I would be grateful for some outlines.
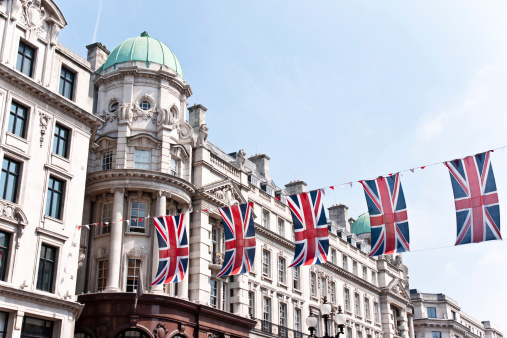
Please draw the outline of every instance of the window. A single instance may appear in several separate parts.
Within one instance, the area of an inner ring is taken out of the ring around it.
[[[374,319],[375,323],[378,323],[379,321],[379,307],[378,303],[375,302],[374,305]]]
[[[356,293],[355,296],[355,311],[356,315],[360,315],[361,313],[360,298],[359,294]]]
[[[331,300],[332,304],[335,304],[336,302],[336,283],[334,282],[333,281],[330,285],[331,291],[330,289],[331,293]]]
[[[140,101],[139,105],[140,109],[144,110],[146,111],[151,109],[151,102],[148,100],[143,100],[141,101]]]
[[[71,71],[64,67],[62,67],[61,72],[60,79],[59,94],[71,100],[73,99],[73,95],[75,78],[75,73]]]
[[[334,264],[336,264],[336,250],[332,249],[331,254],[331,262]]]
[[[149,336],[147,334],[140,330],[136,329],[127,329],[127,330],[120,332],[117,336],[116,334],[115,338],[149,338]],[[173,336],[175,337],[179,336],[177,335]]]
[[[265,211],[263,211],[262,214],[262,225],[267,228],[269,227],[269,212]]]
[[[13,101],[11,105],[9,120],[8,129],[9,132],[23,138],[26,138],[26,128],[27,116],[28,108],[25,107]]]
[[[268,186],[266,186],[266,193],[272,196],[274,195],[274,189],[272,187]]]
[[[282,284],[285,284],[286,282],[285,274],[286,266],[286,261],[284,258],[280,257],[278,259],[278,282]]]
[[[370,303],[369,299],[365,297],[364,299],[365,311],[365,317],[366,319],[370,319]]]
[[[428,318],[437,318],[436,315],[436,308],[432,307],[427,307],[427,310]]]
[[[134,292],[137,290],[138,284],[139,268],[140,270],[141,260],[139,259],[135,259],[129,258],[127,261],[127,273],[126,292]]]
[[[108,170],[112,169],[112,165],[113,153],[112,151],[107,151],[109,152],[104,152],[102,155],[102,170]]]
[[[102,227],[100,227],[102,235],[103,234],[110,233],[112,216],[113,204],[114,203],[106,203],[102,205],[102,215],[101,219]]]
[[[352,338],[352,328],[348,327],[347,330],[346,335],[347,333],[346,338]]]
[[[25,316],[23,319],[21,334],[21,338],[49,338],[53,337],[53,322],[47,320],[36,318],[29,317]]]
[[[144,233],[145,231],[146,202],[132,201],[131,206],[130,220],[130,224],[129,231],[134,232]]]
[[[356,338],[362,338],[362,332],[361,331],[357,331],[356,336]]]
[[[284,303],[279,303],[279,325],[285,327],[287,326],[287,305]]]
[[[254,292],[249,292],[248,295],[248,301],[249,299],[248,308],[248,313],[250,317],[251,318],[255,318],[255,309],[254,311],[255,305],[255,296]]]
[[[294,311],[294,330],[300,332],[301,332],[301,309],[295,308]]]
[[[69,129],[66,128],[56,123],[53,144],[53,153],[68,159],[68,153],[69,133]]]
[[[171,158],[171,175],[173,175],[179,177],[180,177],[180,160],[179,160],[175,158]]]
[[[34,58],[35,60],[35,49],[20,41],[17,57],[16,69],[27,76],[32,77]]]
[[[293,272],[293,288],[296,289],[300,289],[300,271],[299,266],[292,268]]]
[[[368,275],[367,271],[368,271],[367,267],[363,266],[363,278],[366,282],[368,279]]]
[[[343,268],[344,270],[348,270],[348,260],[347,256],[343,255]]]
[[[432,334],[432,338],[441,338],[441,332],[437,332],[433,331]]]
[[[99,261],[97,277],[97,291],[99,292],[105,290],[107,284],[108,268],[108,260],[102,260],[100,261]]]
[[[316,284],[316,274],[313,272],[311,272],[310,275],[310,280],[311,294],[312,296],[316,296],[317,295]]]
[[[353,274],[357,276],[358,274],[358,265],[356,261],[353,261]]]
[[[150,150],[146,150],[136,149],[135,152],[135,169],[140,169],[149,170],[150,168],[150,162],[151,154]]]
[[[0,338],[5,338],[7,333],[8,317],[8,313],[6,312],[0,312]]]
[[[372,284],[375,285],[377,284],[377,276],[376,272],[372,271]]]
[[[222,303],[222,308],[220,308],[224,311],[226,311],[226,305],[227,289],[227,285],[224,283],[222,283],[222,293],[221,297]]]
[[[345,310],[350,311],[350,293],[349,289],[344,289],[344,296]]]
[[[455,311],[451,311],[452,317],[452,319],[456,321],[457,319],[456,312]]]
[[[262,272],[263,276],[268,277],[270,277],[270,252],[267,250],[263,250],[262,263]]]
[[[38,272],[37,282],[36,286],[38,290],[49,292],[53,292],[54,273],[55,269],[56,256],[57,248],[44,244],[42,244],[41,249]]]
[[[50,175],[49,181],[47,198],[46,209],[46,215],[57,219],[61,219],[61,213],[63,202],[64,182],[51,176]]]
[[[256,187],[258,187],[258,179],[254,176],[250,175],[249,178],[250,183]]]
[[[18,162],[8,158],[4,157],[2,166],[1,177],[1,198],[8,201],[15,203],[17,199],[18,187],[19,173],[21,164]]]
[[[278,233],[280,236],[284,236],[284,221],[282,219],[278,219]]]
[[[264,297],[263,300],[263,319],[264,321],[271,322],[271,299],[267,297]]]
[[[320,286],[319,284],[320,289],[321,297],[327,296],[326,278],[320,278]]]
[[[5,281],[8,261],[7,261],[9,253],[10,239],[10,234],[5,232],[0,231],[0,281]]]
[[[218,306],[218,281],[214,280],[215,279],[210,279],[210,305],[215,308],[219,307]]]

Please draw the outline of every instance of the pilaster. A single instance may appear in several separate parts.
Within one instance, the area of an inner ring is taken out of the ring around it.
[[[112,220],[111,228],[109,252],[109,264],[108,277],[106,291],[111,292],[117,292],[121,291],[120,286],[120,272],[122,252],[123,234],[123,221],[119,221],[123,219],[124,196],[125,188],[114,188],[114,198],[111,222]]]

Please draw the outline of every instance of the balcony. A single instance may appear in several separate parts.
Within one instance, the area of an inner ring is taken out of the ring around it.
[[[221,270],[224,258],[224,254],[219,252],[211,252],[211,261],[209,264],[209,268],[213,270]]]
[[[273,337],[286,338],[308,338],[309,336],[301,332],[290,329],[284,326],[277,325],[265,320],[257,319],[253,319],[258,321],[256,325],[249,330],[256,332],[259,332]]]

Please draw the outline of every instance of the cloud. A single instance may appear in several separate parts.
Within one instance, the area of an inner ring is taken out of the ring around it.
[[[96,42],[97,33],[100,20],[101,14],[102,4],[103,0],[100,0],[98,8],[98,12],[95,26],[92,41],[92,43]]]

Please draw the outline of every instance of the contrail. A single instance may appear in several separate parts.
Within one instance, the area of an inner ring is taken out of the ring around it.
[[[97,17],[94,31],[93,36],[92,43],[96,42],[96,38],[99,24],[100,20],[101,13],[102,3],[103,0],[100,0],[99,4]]]

